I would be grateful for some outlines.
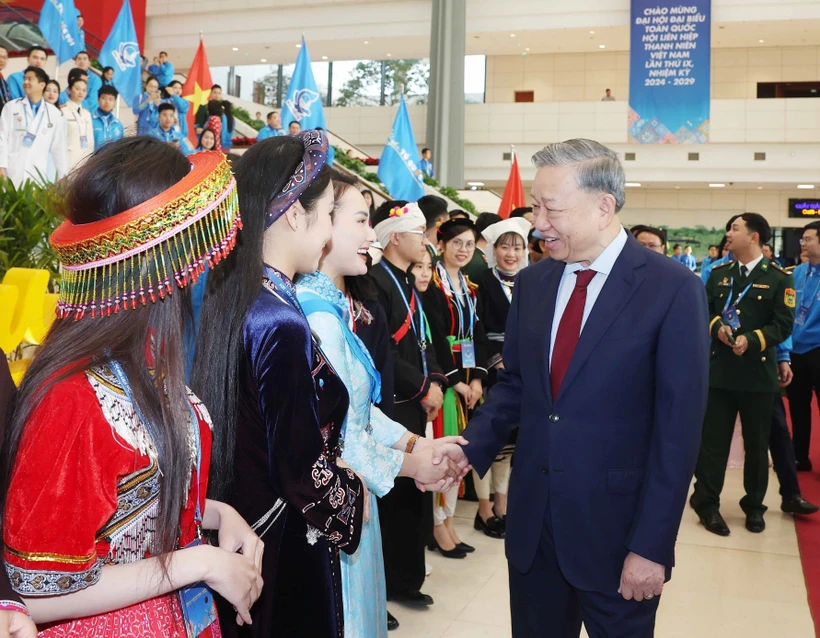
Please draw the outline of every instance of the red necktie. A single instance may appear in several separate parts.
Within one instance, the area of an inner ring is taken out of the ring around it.
[[[576,271],[576,281],[575,286],[561,319],[555,341],[551,360],[550,376],[553,401],[556,400],[580,336],[588,286],[597,273],[592,269]]]

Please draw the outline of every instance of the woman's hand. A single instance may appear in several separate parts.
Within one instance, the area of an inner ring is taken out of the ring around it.
[[[339,468],[348,469],[352,471],[357,477],[361,483],[363,492],[363,521],[367,522],[370,518],[370,505],[369,492],[366,486],[364,479],[340,457],[338,457],[335,462]]]
[[[219,513],[220,519],[218,527],[218,533],[219,547],[224,550],[235,552],[239,552],[244,556],[252,560],[256,569],[261,573],[264,549],[264,543],[235,509],[225,504],[221,504]]]
[[[472,389],[465,382],[460,382],[453,386],[454,391],[458,393],[464,400],[468,405],[471,400],[472,396]]]
[[[2,610],[0,613],[0,638],[36,638],[38,632],[36,627],[32,620],[25,614],[21,612],[8,610]]]
[[[470,383],[469,387],[471,391],[471,398],[467,400],[467,405],[468,409],[472,409],[476,406],[483,395],[483,385],[481,379],[473,379]]]
[[[255,566],[252,558],[220,548],[203,545],[202,550],[208,552],[205,564],[205,574],[203,580],[208,586],[221,595],[231,604],[237,612],[237,625],[252,624],[250,609],[259,597],[264,583],[260,571]]]

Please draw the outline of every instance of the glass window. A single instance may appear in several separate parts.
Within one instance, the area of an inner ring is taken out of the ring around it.
[[[485,100],[486,76],[486,56],[482,55],[467,55],[465,58],[465,71],[464,84],[465,102],[470,103],[483,103]]]

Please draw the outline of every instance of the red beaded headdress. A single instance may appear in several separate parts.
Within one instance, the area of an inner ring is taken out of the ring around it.
[[[227,256],[235,245],[237,233],[241,226],[235,180],[223,155],[217,152],[207,152],[190,156],[192,167],[188,175],[172,187],[140,205],[109,218],[85,224],[62,223],[49,238],[63,266],[62,282],[57,311],[58,318],[101,317],[161,299],[173,292],[174,284],[181,288],[196,280],[205,269],[206,262],[211,266]]]

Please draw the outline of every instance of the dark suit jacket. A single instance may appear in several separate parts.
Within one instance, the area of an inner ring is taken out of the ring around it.
[[[12,414],[14,398],[16,394],[16,388],[11,376],[6,360],[4,352],[0,349],[0,383],[0,448],[2,448],[5,438],[6,427],[10,422]],[[17,602],[21,602],[19,595],[12,589],[4,566],[0,565],[0,601],[5,600],[9,600]]]
[[[469,442],[465,453],[478,472],[484,475],[509,436],[510,428],[520,423],[509,495],[506,546],[507,559],[519,571],[528,572],[536,554],[545,516],[550,517],[558,560],[564,576],[576,588],[592,591],[617,591],[624,560],[629,550],[672,569],[677,532],[698,453],[708,385],[708,330],[705,324],[706,300],[702,282],[681,264],[641,247],[630,235],[585,324],[557,401],[551,395],[549,372],[550,335],[558,288],[565,264],[548,259],[523,270],[518,279],[507,323],[503,358],[506,368],[463,434]]]

